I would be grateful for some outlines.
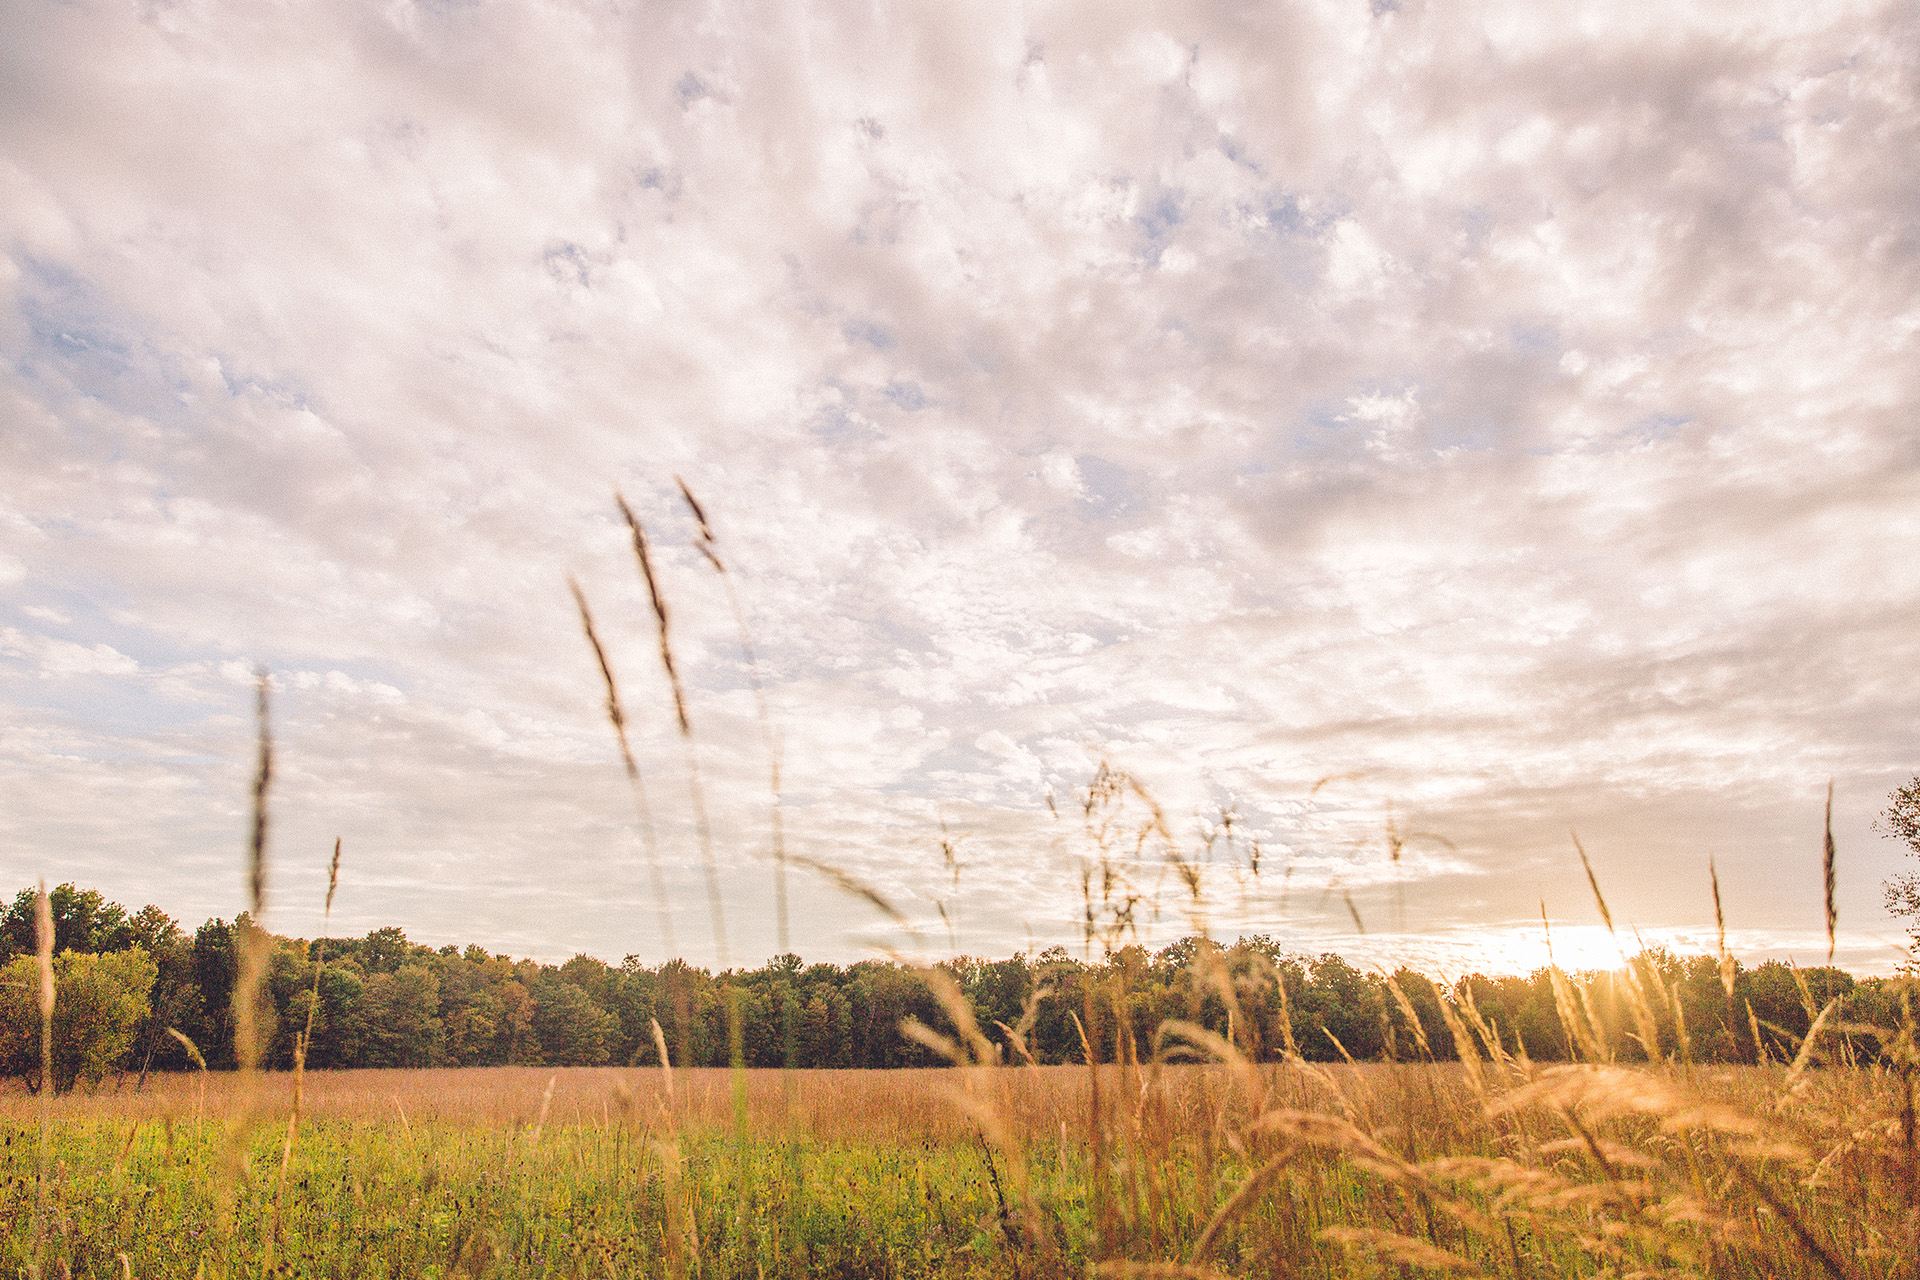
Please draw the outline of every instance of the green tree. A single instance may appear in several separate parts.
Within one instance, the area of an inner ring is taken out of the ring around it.
[[[372,931],[358,945],[358,957],[363,967],[370,973],[390,973],[396,971],[418,951],[431,949],[420,948],[409,942],[400,928],[389,926]]]
[[[1342,1050],[1358,1059],[1372,1059],[1384,1048],[1382,983],[1373,975],[1362,973],[1337,954],[1327,953],[1307,962],[1311,982],[1300,1005],[1310,1018],[1312,1030],[1304,1035],[1295,1028],[1303,1056],[1313,1060],[1334,1060]]]
[[[1889,795],[1890,803],[1873,826],[1886,837],[1901,840],[1907,844],[1910,856],[1920,857],[1920,775]],[[1884,884],[1886,906],[1891,913],[1908,921],[1909,933],[1916,945],[1920,947],[1920,875],[1909,873],[1895,877]]]
[[[570,982],[550,978],[536,984],[533,993],[533,1023],[546,1063],[557,1066],[598,1066],[607,1064],[611,1046],[618,1040],[619,1026],[617,1020],[598,1006],[586,991]]]
[[[49,891],[48,898],[55,931],[54,952],[73,950],[96,953],[120,950],[137,942],[126,909],[105,899],[96,889],[80,889],[66,882]],[[22,888],[0,919],[0,963],[18,956],[33,956],[37,950],[35,907],[38,889]]]
[[[439,1000],[438,979],[426,964],[408,963],[389,973],[376,973],[365,981],[359,1005],[364,1024],[364,1062],[366,1066],[423,1067],[438,1065],[444,1058],[444,1027],[437,1014]]]
[[[200,994],[195,984],[193,941],[156,907],[148,906],[134,918],[136,945],[145,950],[157,969],[157,976],[148,993],[150,1007],[137,1032],[134,1053],[139,1062],[143,1087],[147,1070],[157,1062],[162,1069],[183,1068],[189,1064],[183,1048],[166,1030],[190,1023],[189,1015],[200,1007]]]
[[[307,1064],[308,1068],[346,1068],[364,1065],[365,1029],[362,1000],[366,980],[363,972],[354,962],[330,963],[321,966],[318,1005],[313,1007],[312,1039],[308,1047]],[[311,987],[299,992],[289,1001],[283,1027],[304,1031],[309,1006],[313,1004]]]
[[[148,1012],[148,994],[158,970],[143,950],[131,949],[108,955],[69,951],[55,957],[55,1006],[52,1029],[54,1092],[69,1092],[78,1081],[94,1085],[127,1056],[141,1022]],[[42,1020],[38,1002],[40,976],[36,958],[20,956],[0,971],[0,1075],[20,1078],[36,1093],[47,1083],[42,1078]]]
[[[193,945],[193,978],[201,1003],[180,1026],[197,1044],[210,1066],[219,1069],[233,1066],[233,994],[237,973],[237,960],[233,926],[220,919],[211,919],[202,924],[195,934]]]
[[[545,1062],[534,1022],[535,1010],[534,1002],[526,986],[515,978],[500,983],[494,990],[500,1009],[496,1035],[497,1052],[507,1065],[538,1066]]]

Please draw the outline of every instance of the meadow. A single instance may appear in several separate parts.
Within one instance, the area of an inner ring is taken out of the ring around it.
[[[1500,1052],[1465,1024],[1477,1052],[1456,1063],[1255,1065],[1218,1042],[1213,1065],[1152,1062],[1086,1067],[988,1066],[969,1059],[950,1069],[803,1071],[517,1068],[309,1073],[297,1133],[290,1075],[156,1075],[146,1089],[0,1103],[0,1255],[9,1273],[46,1276],[794,1276],[1363,1275],[1912,1277],[1916,1270],[1917,1192],[1911,1068],[1850,1066],[1690,1067],[1680,1063],[1538,1067]]]

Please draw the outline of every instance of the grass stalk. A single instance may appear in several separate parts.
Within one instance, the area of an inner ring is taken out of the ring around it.
[[[315,941],[314,976],[303,1030],[296,1036],[293,1057],[293,1095],[274,1194],[273,1239],[279,1242],[282,1217],[282,1198],[303,1113],[306,1063],[311,1043],[325,959],[324,945],[330,928],[331,907],[336,893],[343,843],[337,836],[329,867],[328,885],[323,910],[323,925],[320,937]]]
[[[32,1270],[37,1275],[44,1253],[51,1183],[51,1113],[55,1082],[53,1063],[53,1021],[56,1005],[56,986],[53,959],[55,933],[46,886],[43,879],[39,884],[34,907],[35,915],[39,1021],[40,1025],[39,1136],[36,1169]]]
[[[664,955],[677,955],[670,906],[662,875],[655,830],[646,788],[631,749],[627,719],[612,666],[598,635],[587,600],[577,582],[569,577],[568,584],[579,613],[583,631],[594,655],[606,692],[605,711],[616,735],[646,857]]]

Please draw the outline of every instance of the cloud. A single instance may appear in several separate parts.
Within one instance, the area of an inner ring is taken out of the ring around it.
[[[101,676],[123,676],[138,673],[139,663],[109,645],[99,644],[90,647],[45,636],[25,634],[14,628],[0,629],[0,654],[31,661],[42,678],[94,675]]]
[[[2,52],[0,466],[0,691],[14,723],[3,764],[45,801],[6,818],[12,875],[82,879],[189,914],[235,909],[214,848],[239,845],[250,671],[277,673],[282,924],[302,929],[333,834],[349,843],[345,924],[552,954],[659,952],[641,843],[564,579],[583,583],[620,680],[688,951],[707,946],[690,797],[646,596],[610,494],[621,488],[649,527],[728,885],[736,954],[772,952],[768,730],[779,745],[788,840],[921,907],[950,898],[970,950],[1073,936],[1085,839],[1074,800],[1103,759],[1139,778],[1189,851],[1231,810],[1215,927],[1272,916],[1232,881],[1257,840],[1303,939],[1351,929],[1347,908],[1435,936],[1585,901],[1567,830],[1577,826],[1624,912],[1657,927],[1699,927],[1698,873],[1715,854],[1736,924],[1772,935],[1817,924],[1820,787],[1838,781],[1844,918],[1866,932],[1897,854],[1867,824],[1914,767],[1920,447],[1912,430],[1920,239],[1902,164],[1920,145],[1913,16],[1895,4],[1584,11],[1549,24],[1525,6],[978,6],[902,17],[837,5],[628,11],[530,2],[473,7],[313,5],[275,25],[235,23],[193,6],[38,11]],[[852,955],[872,937],[864,907],[811,880],[798,890],[804,954]],[[693,546],[675,475],[705,504],[741,610]],[[942,889],[940,818],[969,836],[967,876]],[[1193,922],[1169,899],[1161,932]]]

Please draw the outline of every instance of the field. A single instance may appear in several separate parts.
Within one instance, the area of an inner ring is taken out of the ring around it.
[[[1497,1055],[1440,1065],[1248,1065],[1220,1043],[1221,1064],[863,1071],[460,1070],[311,1073],[289,1155],[290,1075],[173,1075],[50,1101],[41,1155],[42,1099],[0,1096],[1,1258],[8,1273],[81,1276],[890,1276],[1499,1274],[1904,1277],[1916,1275],[1912,1077],[1897,1070],[1592,1066],[1544,1069]]]

